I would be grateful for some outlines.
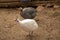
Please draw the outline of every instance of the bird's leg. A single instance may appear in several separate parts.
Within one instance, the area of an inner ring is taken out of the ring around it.
[[[33,31],[31,31],[31,34],[33,34]]]
[[[31,37],[33,33],[33,31],[29,32],[30,33],[26,36],[28,37]]]
[[[29,36],[30,36],[34,33],[33,32],[34,31],[29,32]]]

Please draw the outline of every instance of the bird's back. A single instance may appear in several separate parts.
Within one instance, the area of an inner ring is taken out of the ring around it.
[[[26,19],[22,21],[22,25],[21,23],[23,29],[27,31],[32,31],[38,28],[38,25],[35,20],[31,19]]]
[[[35,9],[31,7],[26,7],[28,8],[24,8],[20,14],[23,18],[28,19],[33,19],[36,15],[36,10]]]

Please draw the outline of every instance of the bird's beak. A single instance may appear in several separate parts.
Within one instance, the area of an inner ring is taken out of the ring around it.
[[[13,21],[19,22],[19,19],[17,18]]]

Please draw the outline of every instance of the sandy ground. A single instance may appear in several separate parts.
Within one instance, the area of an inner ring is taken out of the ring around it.
[[[37,17],[36,15],[35,19],[39,19],[39,21],[37,21],[37,22],[39,26],[39,28],[33,32],[34,33],[30,36],[27,36],[29,32],[27,32],[21,29],[19,23],[18,24],[15,20],[17,17],[21,19],[19,20],[23,20],[23,19],[20,15],[20,11],[17,9],[10,9],[0,8],[0,40],[60,40],[60,8],[52,9],[54,8],[48,8],[38,7],[37,9],[38,13],[37,11]]]

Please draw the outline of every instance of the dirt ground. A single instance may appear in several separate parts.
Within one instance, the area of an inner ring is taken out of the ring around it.
[[[14,9],[10,8],[12,9],[7,8],[9,9],[4,8],[0,8],[0,40],[60,40],[60,8],[46,8],[39,6],[37,9],[38,13],[37,11],[37,17],[36,15],[35,19],[39,19],[39,21],[37,21],[37,22],[39,26],[39,28],[33,32],[32,36],[27,36],[29,32],[27,32],[21,29],[20,26],[15,20],[17,17],[21,20],[23,20],[23,19],[20,15],[20,11],[18,9]]]

